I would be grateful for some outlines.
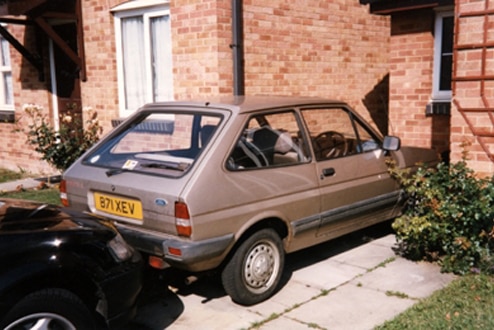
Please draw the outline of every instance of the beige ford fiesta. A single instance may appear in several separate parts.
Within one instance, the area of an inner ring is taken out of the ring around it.
[[[64,174],[61,186],[61,197],[65,205],[112,219],[126,240],[147,255],[154,262],[195,272],[218,269],[225,290],[236,303],[250,306],[269,298],[278,288],[284,265],[285,254],[296,251],[397,216],[402,204],[400,188],[387,172],[386,160],[394,160],[400,168],[412,167],[419,162],[437,162],[437,154],[431,150],[400,146],[399,138],[390,136],[382,137],[343,102],[311,98],[273,97],[231,97],[189,102],[171,102],[148,104],[124,121],[69,168]]]

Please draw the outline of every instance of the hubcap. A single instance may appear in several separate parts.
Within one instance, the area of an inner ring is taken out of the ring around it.
[[[72,330],[76,330],[73,324],[68,320],[62,316],[50,313],[41,313],[37,314],[32,314],[24,317],[7,326],[5,330],[30,329],[49,330],[53,329]]]
[[[269,289],[274,282],[279,272],[280,258],[278,249],[271,241],[263,241],[253,247],[250,251],[246,258],[244,270],[244,279],[250,291],[257,293],[261,293]]]

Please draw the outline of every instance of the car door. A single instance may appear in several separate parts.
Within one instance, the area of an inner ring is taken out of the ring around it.
[[[319,179],[321,212],[320,223],[317,236],[336,237],[384,220],[389,217],[396,203],[398,193],[396,184],[387,171],[386,159],[390,156],[381,147],[381,141],[377,135],[358,118],[345,106],[305,109],[301,111],[309,133]]]
[[[318,178],[315,174],[315,164],[311,161],[309,147],[301,128],[299,117],[294,110],[278,110],[250,116],[235,143],[227,163],[228,174],[223,179],[228,180],[223,186],[233,187],[237,190],[229,190],[223,198],[221,191],[215,192],[215,197],[233,204],[223,205],[224,209],[231,207],[237,211],[236,219],[257,219],[265,217],[277,217],[282,219],[291,226],[290,232],[296,238],[287,246],[287,250],[296,249],[314,244],[314,238],[319,226],[320,203]],[[230,215],[228,223],[233,225],[235,221]]]

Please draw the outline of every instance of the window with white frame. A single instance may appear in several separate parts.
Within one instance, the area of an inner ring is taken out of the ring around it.
[[[452,94],[451,90],[452,70],[453,48],[454,17],[452,12],[448,11],[436,12],[435,27],[434,62],[433,79],[433,93],[432,97],[433,101],[442,102],[447,102],[451,101]]]
[[[10,51],[10,46],[7,40],[1,37],[0,38],[0,102],[0,111],[7,110],[14,111],[13,96],[12,70],[11,66]]]
[[[145,103],[172,100],[173,94],[172,55],[170,19],[169,6],[161,1],[151,0],[139,0],[128,2],[113,9],[115,20],[115,30],[117,49],[118,75],[120,115],[124,117],[133,112]]]

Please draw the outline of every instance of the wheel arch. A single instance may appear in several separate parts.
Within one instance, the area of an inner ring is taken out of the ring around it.
[[[31,273],[27,272],[16,278],[14,283],[10,282],[9,285],[1,290],[2,300],[3,303],[1,313],[5,313],[17,302],[33,292],[40,291],[48,288],[57,289],[63,289],[70,292],[80,298],[91,312],[100,319],[102,316],[96,310],[100,290],[96,283],[87,276],[71,269],[63,268],[52,268],[48,267]],[[5,274],[7,276],[12,276],[13,274],[20,275],[20,272],[13,271],[11,275]]]
[[[280,217],[273,216],[269,217],[266,217],[252,224],[240,233],[234,244],[221,264],[220,268],[223,268],[226,263],[231,259],[233,255],[241,244],[253,234],[258,231],[264,229],[273,229],[279,236],[282,241],[285,241],[289,234],[289,226]]]

